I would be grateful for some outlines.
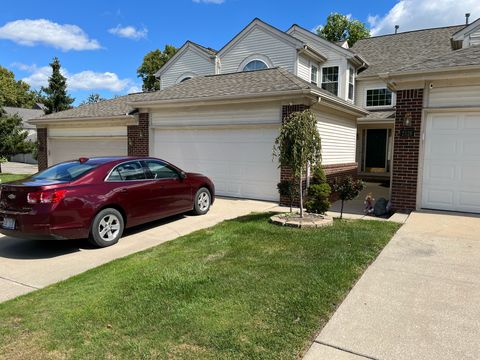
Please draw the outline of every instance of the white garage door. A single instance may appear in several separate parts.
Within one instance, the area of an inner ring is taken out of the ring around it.
[[[49,165],[51,165],[64,161],[75,159],[82,157],[109,156],[127,156],[127,138],[107,138],[85,139],[78,139],[72,138],[66,139],[54,138],[50,138],[48,143],[49,161]]]
[[[458,112],[454,113],[431,114],[427,116],[425,142],[425,151],[423,172],[422,207],[426,208],[480,213],[480,113],[464,113]]]
[[[279,128],[256,128],[254,129],[190,130],[155,130],[153,146],[153,154],[178,166],[188,172],[199,172],[208,176],[213,180],[218,195],[276,201],[280,198],[276,187],[281,175],[276,162],[272,162],[272,148]]]

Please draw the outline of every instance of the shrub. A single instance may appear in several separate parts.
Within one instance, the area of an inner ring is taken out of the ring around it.
[[[324,214],[330,207],[329,197],[331,193],[331,187],[326,183],[314,183],[309,186],[308,191],[308,196],[307,200],[305,204],[307,211],[310,213]]]
[[[359,194],[365,187],[365,184],[360,180],[356,180],[349,176],[344,178],[341,180],[336,180],[333,186],[333,191],[338,194],[341,201],[341,210],[340,219],[343,215],[344,202],[350,200],[355,199]]]
[[[313,184],[320,184],[327,183],[327,179],[324,171],[322,166],[321,165],[317,165],[313,168],[312,173],[312,178],[310,183]]]
[[[283,180],[277,184],[277,188],[281,196],[285,196],[289,198],[290,206],[290,212],[292,212],[293,203],[295,198],[298,194],[298,189],[294,180]]]

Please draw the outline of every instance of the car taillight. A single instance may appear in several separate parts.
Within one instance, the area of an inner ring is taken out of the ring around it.
[[[55,204],[61,201],[65,196],[66,190],[47,190],[49,191],[44,191],[28,193],[27,196],[27,201],[29,204],[48,203]]]

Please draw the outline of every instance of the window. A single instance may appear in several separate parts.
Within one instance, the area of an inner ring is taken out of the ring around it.
[[[254,71],[259,70],[266,69],[269,67],[263,61],[259,60],[253,60],[248,63],[248,64],[244,66],[243,71]]]
[[[93,169],[97,166],[96,164],[82,163],[78,161],[72,161],[58,164],[40,172],[32,176],[32,178],[40,180],[48,180],[71,181],[77,179],[84,175],[88,172]]]
[[[107,181],[126,181],[141,180],[145,180],[146,176],[143,168],[140,162],[136,161],[131,162],[123,163],[117,166],[110,174]]]
[[[313,65],[311,65],[311,83],[315,85],[317,85],[318,81],[318,70],[317,66]]]
[[[179,174],[173,169],[169,167],[169,166],[162,162],[148,160],[150,161],[146,161],[146,163],[150,173],[148,175],[149,178],[158,179],[163,179],[167,178],[170,179],[175,178],[179,178]]]
[[[371,89],[367,90],[366,97],[366,106],[369,107],[392,106],[392,92],[386,88],[381,88],[379,89]]]
[[[338,66],[333,66],[335,67],[326,67],[322,68],[322,85],[321,87],[326,90],[335,95],[338,95],[338,76],[339,70]]]
[[[354,77],[355,73],[353,68],[351,66],[349,69],[349,74],[348,93],[348,99],[353,100],[354,98]]]
[[[181,83],[192,78],[193,77],[186,76],[188,77],[183,78],[180,82]]]

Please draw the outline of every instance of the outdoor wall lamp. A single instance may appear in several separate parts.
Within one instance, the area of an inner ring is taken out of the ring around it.
[[[404,117],[403,123],[405,127],[410,127],[412,124],[412,118],[411,113],[406,113]]]

